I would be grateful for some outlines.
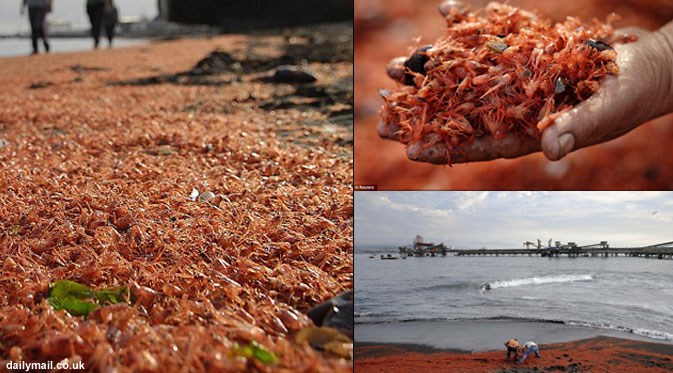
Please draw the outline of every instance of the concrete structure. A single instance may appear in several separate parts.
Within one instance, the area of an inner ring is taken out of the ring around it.
[[[312,0],[265,0],[247,1],[225,0],[158,0],[159,17],[167,21],[191,24],[204,24],[221,27],[225,32],[241,31],[262,28],[273,28],[336,21],[347,21],[353,19],[353,2],[349,0],[324,0],[320,1]]]
[[[607,241],[601,241],[600,243],[591,245],[579,246],[574,242],[569,242],[565,245],[536,249],[490,249],[468,250],[447,250],[457,256],[502,256],[525,255],[529,256],[538,255],[542,257],[551,257],[566,256],[571,257],[624,256],[666,259],[673,259],[673,241],[642,247],[610,247]]]

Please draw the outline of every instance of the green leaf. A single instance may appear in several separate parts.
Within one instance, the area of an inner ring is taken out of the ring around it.
[[[117,287],[109,288],[100,290],[95,292],[95,297],[100,304],[115,304],[125,302],[130,299],[130,289],[124,286],[119,286]]]
[[[64,309],[74,316],[86,316],[98,307],[97,305],[91,302],[83,301],[74,297],[68,296],[61,300],[61,305],[62,303]]]
[[[86,286],[72,281],[64,280],[59,280],[54,283],[50,290],[49,294],[48,303],[57,310],[64,309],[74,316],[88,315],[96,306],[93,302],[89,302],[84,300],[92,299],[94,294],[92,290]]]
[[[55,282],[50,291],[49,297],[58,300],[60,300],[66,297],[73,297],[79,299],[84,299],[93,298],[93,291],[88,287],[79,283],[67,280],[60,280]]]
[[[253,340],[250,344],[242,346],[238,344],[235,344],[234,349],[234,354],[245,357],[249,359],[253,358],[261,362],[266,365],[273,363],[278,359],[274,354],[270,352],[263,346],[254,341]]]
[[[48,303],[56,310],[64,309],[73,316],[86,316],[101,305],[114,304],[128,301],[130,298],[130,291],[126,286],[121,286],[94,291],[85,285],[76,282],[65,280],[59,280],[54,283],[49,292]]]

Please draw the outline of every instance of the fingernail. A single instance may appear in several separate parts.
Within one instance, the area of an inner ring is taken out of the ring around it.
[[[454,0],[448,0],[443,2],[438,6],[438,8],[439,12],[444,16],[446,16],[450,13],[452,9],[457,9],[459,10],[465,6],[462,2]]]
[[[559,159],[564,157],[574,149],[575,143],[575,139],[574,135],[570,133],[566,133],[559,137]]]
[[[421,142],[420,141],[418,142],[410,143],[407,147],[406,151],[407,155],[407,157],[411,160],[415,160],[419,159],[420,156],[423,151],[423,147]]]
[[[389,77],[395,80],[400,82],[404,82],[405,76],[405,68],[404,64],[407,58],[402,57],[398,57],[393,59],[388,63],[387,68],[387,73]]]
[[[377,132],[380,137],[386,139],[399,139],[399,135],[398,132],[400,129],[398,125],[387,123],[384,121],[379,121],[377,125]]]

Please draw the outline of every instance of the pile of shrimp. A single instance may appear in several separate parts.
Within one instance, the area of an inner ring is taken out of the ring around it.
[[[314,324],[306,315],[307,310],[353,286],[353,233],[352,152],[348,145],[339,144],[352,130],[325,124],[325,113],[291,107],[270,112],[259,107],[269,97],[291,87],[257,82],[257,75],[242,75],[236,85],[222,87],[189,85],[111,86],[107,82],[140,78],[159,68],[168,73],[182,71],[219,46],[231,50],[254,47],[253,52],[272,54],[285,44],[283,37],[230,35],[209,39],[190,39],[105,51],[0,59],[0,140],[0,334],[0,367],[9,362],[83,362],[86,370],[102,372],[233,371],[352,372],[352,360],[331,355],[295,340],[295,333]],[[85,318],[54,309],[48,302],[49,286],[58,280],[72,280],[94,289],[129,286],[133,301],[98,308]],[[352,63],[311,64],[317,71],[330,70],[318,76],[327,84],[352,76]],[[254,342],[278,358],[270,364],[236,353],[235,345],[247,346]],[[47,80],[52,83],[42,89],[30,89],[32,83]],[[314,120],[315,125],[305,126],[301,120]],[[84,73],[72,66],[89,66]]]
[[[616,38],[611,23],[619,17],[610,15],[605,24],[595,20],[588,24],[570,16],[562,23],[554,24],[530,12],[498,3],[491,3],[485,8],[476,12],[454,9],[446,16],[447,30],[433,45],[418,48],[405,65],[405,86],[393,91],[381,91],[385,102],[381,112],[382,122],[396,130],[401,142],[407,144],[422,141],[425,147],[445,142],[449,155],[483,135],[501,139],[508,135],[528,136],[539,139],[543,130],[561,114],[592,95],[599,87],[599,80],[606,75],[620,73],[616,60],[617,54],[610,43],[632,41],[631,37]]]

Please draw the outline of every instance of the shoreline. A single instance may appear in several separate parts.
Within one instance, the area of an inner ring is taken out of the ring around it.
[[[390,323],[376,324],[356,324],[355,333],[355,340],[361,343],[382,344],[423,345],[433,349],[474,352],[484,352],[500,349],[503,343],[510,338],[517,338],[521,341],[526,340],[533,340],[540,344],[562,343],[603,336],[644,342],[670,345],[673,349],[673,342],[644,336],[624,331],[569,325],[562,323],[521,320],[485,320],[426,320]]]
[[[93,40],[89,37],[76,38],[50,38],[52,50],[49,54],[44,53],[40,44],[40,55],[58,55],[66,53],[96,52],[93,48]],[[35,57],[31,55],[30,38],[26,39],[22,38],[0,38],[0,46],[7,48],[0,52],[0,60],[30,56]],[[119,50],[123,48],[136,47],[147,47],[156,42],[161,40],[157,39],[143,38],[125,38],[115,37],[113,49]],[[102,47],[98,50],[108,50],[107,40],[103,40]]]
[[[440,349],[418,344],[356,342],[354,347],[355,369],[359,372],[404,372],[411,371],[482,372],[512,373],[545,372],[633,372],[646,370],[648,372],[667,372],[673,370],[673,345],[638,340],[605,336],[596,336],[591,338],[573,340],[568,342],[547,344],[539,343],[541,358],[530,356],[520,365],[505,361],[505,349],[473,353],[463,352],[453,349]]]

